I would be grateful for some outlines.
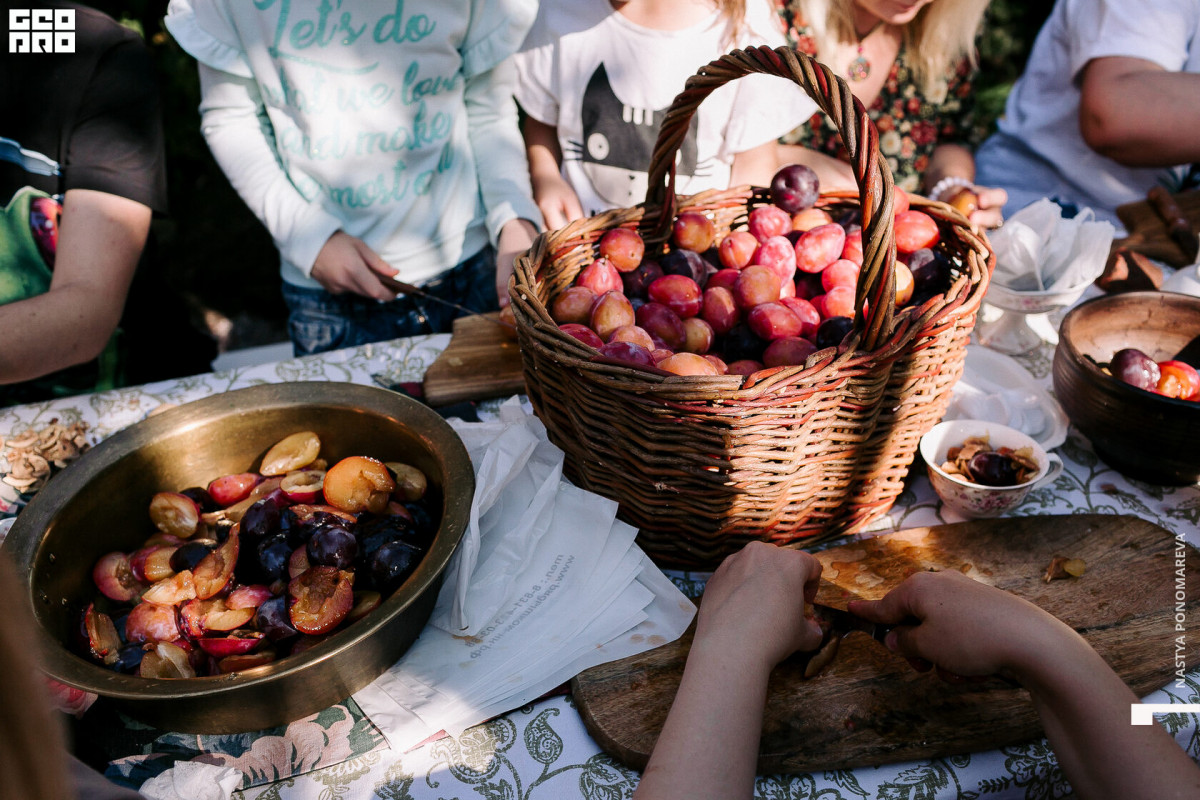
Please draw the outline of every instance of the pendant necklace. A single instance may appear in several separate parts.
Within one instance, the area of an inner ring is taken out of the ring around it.
[[[869,76],[871,68],[870,62],[865,56],[863,52],[863,41],[868,38],[883,24],[883,20],[878,20],[865,35],[858,37],[857,46],[857,56],[850,62],[847,73],[851,81],[860,82],[864,80]],[[857,31],[855,33],[857,37]]]

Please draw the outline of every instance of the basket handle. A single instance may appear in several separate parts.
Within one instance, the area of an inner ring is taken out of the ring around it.
[[[836,125],[849,156],[858,187],[863,219],[863,243],[864,259],[856,287],[855,328],[862,332],[861,347],[872,351],[890,335],[893,325],[895,291],[894,184],[890,170],[878,151],[878,133],[860,101],[853,94],[845,81],[820,62],[791,48],[762,46],[733,51],[702,67],[687,82],[666,113],[650,161],[646,205],[660,208],[660,216],[653,222],[655,234],[665,239],[676,213],[675,174],[676,156],[698,105],[714,90],[728,82],[753,73],[768,74],[791,80],[803,88]]]

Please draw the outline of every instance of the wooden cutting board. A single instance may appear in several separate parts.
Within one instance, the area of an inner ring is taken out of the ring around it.
[[[1186,632],[1175,632],[1176,538],[1163,528],[1131,516],[1081,515],[982,520],[899,532],[817,553],[824,567],[818,602],[843,608],[851,598],[876,599],[913,572],[931,569],[955,569],[1026,598],[1077,628],[1141,697],[1174,681],[1176,636],[1186,636],[1186,665],[1200,665],[1200,554],[1186,546]],[[856,631],[843,640],[835,661],[815,677],[804,681],[800,667],[785,660],[771,676],[758,764],[758,774],[840,769],[986,750],[1030,740],[1042,732],[1027,692],[996,681],[952,686],[929,674],[919,674],[877,642]],[[643,769],[675,695],[691,640],[691,631],[678,641],[640,655],[587,670],[572,680],[573,697],[590,734],[605,751],[630,767]],[[1079,578],[1043,582],[1044,570],[1055,555],[1086,560],[1086,573]]]
[[[460,317],[454,321],[450,344],[427,370],[423,383],[425,402],[435,407],[468,400],[482,400],[525,392],[520,350],[515,338],[510,338],[498,322],[498,312]]]
[[[1116,213],[1128,232],[1127,237],[1113,241],[1113,248],[1125,248],[1134,250],[1148,257],[1177,268],[1189,265],[1192,261],[1184,255],[1183,249],[1168,235],[1166,224],[1147,200],[1118,206]],[[1200,190],[1178,193],[1173,196],[1183,215],[1191,224],[1193,232],[1200,233]]]

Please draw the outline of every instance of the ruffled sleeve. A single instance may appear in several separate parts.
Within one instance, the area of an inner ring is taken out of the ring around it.
[[[537,0],[471,0],[471,20],[461,50],[463,61],[462,73],[468,78],[483,74],[499,64],[519,49],[537,14]]]
[[[166,17],[164,21],[167,29],[184,50],[199,62],[218,70],[243,78],[253,77],[234,25],[225,4],[216,0],[170,0]]]

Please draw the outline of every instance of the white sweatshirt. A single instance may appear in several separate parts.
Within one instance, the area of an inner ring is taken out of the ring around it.
[[[171,0],[165,23],[180,45],[200,62],[202,131],[217,161],[241,197],[269,230],[282,256],[282,277],[293,284],[320,288],[309,275],[322,245],[338,229],[363,240],[412,284],[427,281],[497,240],[502,225],[516,218],[542,219],[531,198],[527,164],[512,97],[514,74],[509,57],[518,48],[536,13],[535,0],[355,0]]]

